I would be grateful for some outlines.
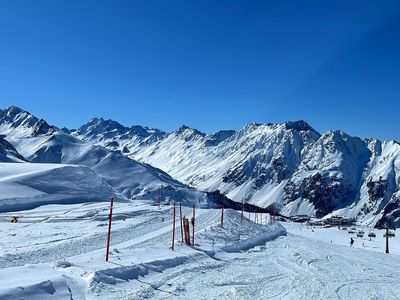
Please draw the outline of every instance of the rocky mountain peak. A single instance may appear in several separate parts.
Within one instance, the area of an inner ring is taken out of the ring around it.
[[[175,134],[179,136],[184,136],[185,138],[202,137],[206,136],[207,135],[203,133],[196,129],[188,127],[187,125],[183,125],[178,128],[178,129],[174,131]]]
[[[37,136],[39,135],[50,134],[58,130],[55,126],[51,126],[44,120],[38,118],[27,111],[15,106],[11,106],[1,111],[0,112],[0,125],[7,126],[10,128],[19,128],[23,131],[29,131],[31,135]]]

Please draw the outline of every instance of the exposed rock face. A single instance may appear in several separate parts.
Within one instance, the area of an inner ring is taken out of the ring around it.
[[[5,137],[6,136],[0,135],[0,162],[22,162],[26,161],[24,157],[18,153],[11,143],[4,139]]]

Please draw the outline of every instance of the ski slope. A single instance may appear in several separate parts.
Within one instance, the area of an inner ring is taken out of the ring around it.
[[[295,223],[269,224],[270,218],[264,214],[260,225],[254,223],[254,214],[246,214],[242,225],[240,221],[240,212],[224,210],[224,229],[220,225],[221,210],[211,209],[196,209],[195,248],[181,244],[179,221],[176,227],[175,251],[171,251],[172,233],[172,207],[166,205],[159,208],[137,200],[129,203],[116,202],[114,209],[112,228],[110,262],[104,262],[109,203],[86,203],[63,205],[45,205],[34,209],[0,214],[0,299],[201,299],[397,299],[400,292],[400,245],[395,238],[391,240],[393,254],[383,254],[384,240],[378,231],[376,240],[362,248],[361,243],[366,241],[357,240],[353,249],[347,245],[349,238],[348,232],[334,228],[310,228]],[[11,215],[19,215],[19,221],[16,225],[8,222]],[[192,211],[190,207],[183,207],[183,214],[191,218]]]
[[[104,201],[109,196],[113,194],[113,189],[104,180],[97,176],[92,170],[87,167],[74,165],[57,164],[21,163],[0,163],[0,212],[15,210],[31,209],[46,204],[64,204],[79,203],[97,201]]]

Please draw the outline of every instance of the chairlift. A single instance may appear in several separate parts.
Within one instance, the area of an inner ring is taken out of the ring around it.
[[[393,230],[388,230],[387,234],[385,233],[383,237],[389,236],[388,237],[390,238],[395,237],[395,231]]]
[[[357,233],[357,237],[361,237],[360,238],[364,237],[364,232],[362,231],[360,231]]]
[[[368,235],[369,238],[376,238],[376,235],[374,231],[372,230],[371,230]]]

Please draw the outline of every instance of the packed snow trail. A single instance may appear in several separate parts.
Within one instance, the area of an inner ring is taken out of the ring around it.
[[[347,247],[338,246],[293,235],[289,235],[267,243],[265,247],[239,254],[221,254],[221,261],[211,260],[195,261],[143,279],[147,284],[139,284],[138,289],[133,289],[128,294],[126,289],[120,293],[116,292],[116,299],[139,299],[148,298],[163,299],[167,298],[176,299],[399,299],[400,291],[400,261],[398,257]]]
[[[290,233],[284,237],[285,229],[277,223],[264,226],[250,222],[246,217],[241,224],[239,211],[225,210],[224,228],[220,227],[220,209],[196,209],[196,246],[192,248],[181,244],[179,217],[176,228],[176,251],[171,251],[172,207],[156,207],[144,202],[117,203],[113,220],[110,264],[104,261],[108,203],[93,203],[85,205],[51,205],[20,213],[23,217],[19,223],[13,224],[3,218],[1,222],[0,269],[0,299],[24,298],[27,293],[34,293],[33,299],[119,299],[332,299],[397,299],[400,294],[400,255],[371,251],[383,241],[380,232],[375,242],[356,240],[356,247],[365,242],[367,247],[360,249],[343,245],[349,238],[347,231],[332,228],[311,230],[297,224],[282,223]],[[192,214],[192,207],[183,207],[183,214],[190,218]],[[394,254],[398,248],[397,237],[391,240]],[[9,274],[23,274],[14,277]]]
[[[66,238],[67,243],[60,243],[64,239],[52,240],[42,244],[48,246],[39,250],[29,250],[13,254],[7,254],[0,257],[0,269],[21,266],[28,264],[34,264],[54,261],[100,249],[104,250],[105,244],[106,228],[103,233],[91,234],[84,236],[75,236]],[[166,224],[172,223],[170,220],[163,222],[159,220],[167,215],[170,209],[152,212],[146,211],[147,217],[143,222],[112,230],[112,243],[113,247],[117,247],[119,243],[123,243],[128,241],[132,242],[132,237],[142,236],[142,239],[145,240],[144,236],[159,229],[164,229],[159,233],[165,236],[165,232],[170,231]],[[28,249],[33,246],[41,245],[38,243],[25,246]],[[151,238],[155,235],[153,234],[148,238]],[[105,215],[104,219],[108,218]],[[73,218],[68,221],[71,222]],[[37,225],[39,223],[32,223]],[[16,247],[17,249],[22,247]]]

